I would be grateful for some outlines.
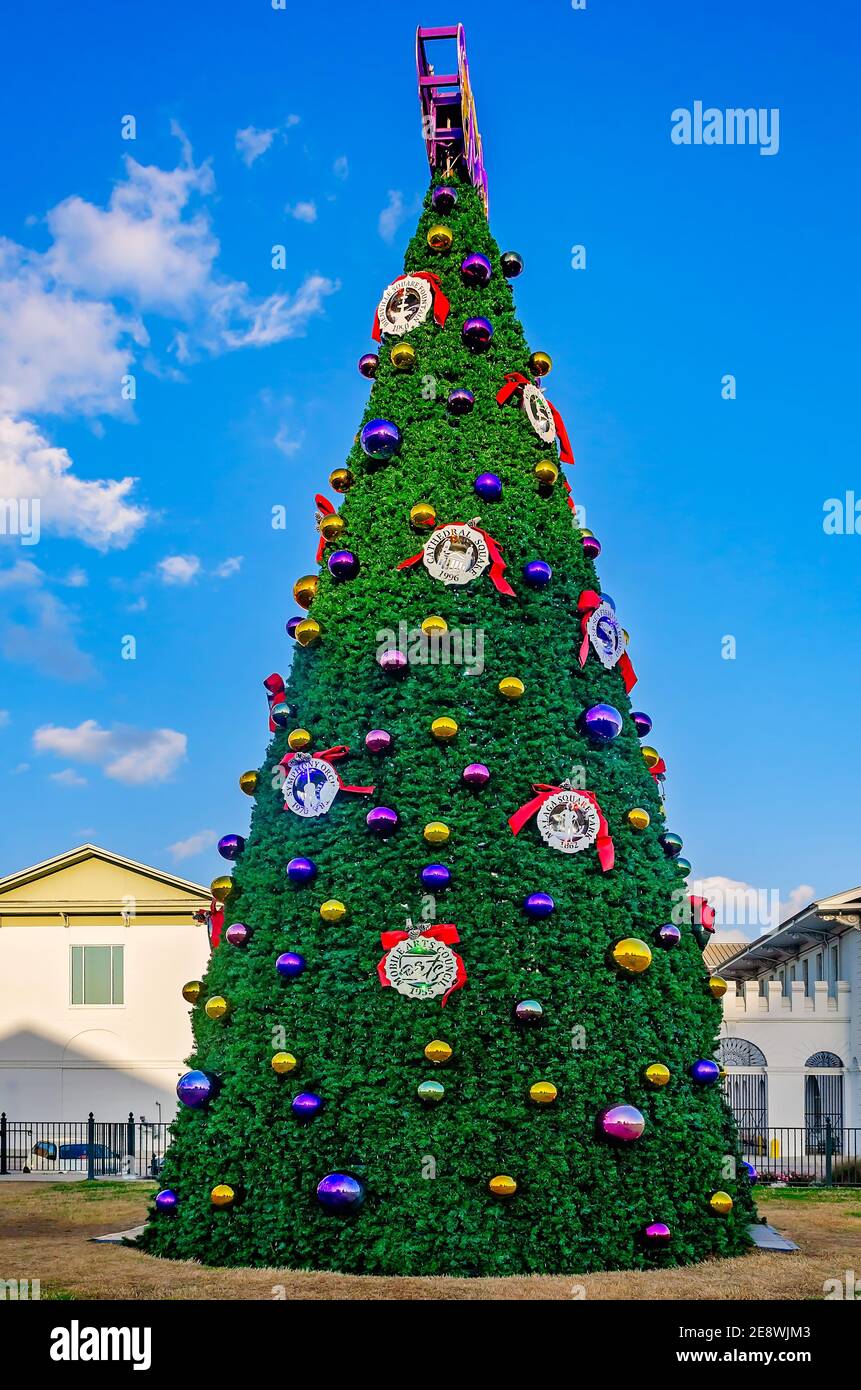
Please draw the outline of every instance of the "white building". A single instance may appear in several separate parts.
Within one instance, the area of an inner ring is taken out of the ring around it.
[[[770,1152],[774,1158],[792,1148],[795,1159],[824,1153],[828,1126],[835,1155],[851,1156],[859,1152],[858,1131],[861,1127],[861,1008],[861,888],[816,901],[777,928],[748,945],[718,942],[706,947],[705,964],[728,982],[718,1056],[727,1071],[727,1092],[747,1152]],[[773,1134],[779,1126],[799,1132],[791,1137]]]
[[[100,1121],[122,1121],[132,1112],[136,1119],[171,1121],[176,1109],[175,1085],[192,1045],[188,1005],[180,994],[185,981],[201,978],[209,952],[206,923],[198,919],[210,906],[207,888],[88,844],[84,846],[0,879],[0,1109],[13,1121],[82,1121],[92,1111]]]

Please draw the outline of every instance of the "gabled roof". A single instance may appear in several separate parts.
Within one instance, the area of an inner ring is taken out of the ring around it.
[[[61,872],[87,860],[96,859],[120,869],[124,869],[152,880],[170,889],[210,900],[210,889],[201,885],[89,843],[87,843],[41,862],[0,878],[0,897],[33,882]]]
[[[723,973],[733,977],[751,977],[791,959],[804,949],[840,935],[848,928],[861,926],[861,887],[814,901],[789,918],[778,927],[760,937],[722,966]]]
[[[743,939],[732,941],[709,941],[704,949],[703,956],[704,963],[711,972],[720,968],[729,960],[744,951],[746,943]]]

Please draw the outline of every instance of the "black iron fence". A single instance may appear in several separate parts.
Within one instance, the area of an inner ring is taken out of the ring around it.
[[[760,1181],[810,1186],[861,1186],[861,1128],[839,1128],[827,1120],[797,1128],[776,1127],[739,1127],[739,1136],[744,1158],[756,1168]]]
[[[36,1173],[40,1174],[75,1175],[92,1180],[101,1177],[158,1177],[166,1150],[170,1141],[170,1124],[136,1120],[131,1112],[125,1121],[97,1121],[92,1113],[84,1121],[30,1121],[9,1119],[4,1112],[0,1116],[0,1175]]]

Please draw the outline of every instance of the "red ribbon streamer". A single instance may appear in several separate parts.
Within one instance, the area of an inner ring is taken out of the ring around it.
[[[578,611],[581,615],[581,627],[582,639],[579,656],[581,669],[585,664],[590,646],[588,631],[589,619],[595,610],[603,601],[598,593],[592,590],[585,590],[580,593],[578,600]],[[617,660],[616,665],[622,675],[626,693],[630,693],[638,680],[627,652],[623,652]]]
[[[418,935],[435,939],[446,945],[451,945],[460,941],[458,930],[454,924],[440,924],[422,930]],[[467,972],[463,961],[459,954],[452,951],[458,966],[455,982],[443,996],[440,1007],[444,1007],[452,992],[463,987],[467,980]],[[410,932],[403,930],[381,932],[381,943],[387,953],[400,942],[409,938]],[[386,955],[379,962],[377,968],[378,977],[383,987],[390,987],[391,983],[385,973]]]
[[[211,949],[215,949],[220,943],[224,920],[224,906],[212,899],[209,910],[209,936]]]
[[[552,795],[569,790],[562,787],[549,784],[533,784],[533,790],[538,794],[522,806],[510,817],[508,822],[515,836]],[[599,817],[599,830],[596,842],[596,847],[602,871],[606,872],[614,867],[614,845],[609,833],[608,824],[593,793],[577,789],[577,794],[585,797],[592,805]]]
[[[263,681],[266,692],[270,711],[269,724],[269,732],[278,732],[278,727],[272,719],[271,712],[274,705],[283,701],[286,689],[283,677],[274,673]]]
[[[336,510],[333,504],[322,494],[315,494],[315,502],[319,512],[324,516],[334,515]],[[318,545],[316,555],[316,563],[319,565],[322,559],[326,543],[325,537],[321,536]]]
[[[553,418],[556,429],[560,447],[560,462],[573,465],[575,461],[569,437],[563,421],[558,411],[549,400],[545,397],[546,402]],[[506,385],[502,387],[496,396],[497,404],[504,405],[513,395],[522,393],[522,388],[530,383],[522,373],[514,372],[506,372],[505,377]]]
[[[502,556],[501,548],[494,538],[487,532],[475,526],[471,526],[484,538],[491,560],[490,576],[493,583],[498,592],[504,595],[515,597],[515,592],[505,578],[503,573],[507,566]],[[397,569],[403,569],[412,566],[424,558],[424,546],[421,551],[398,564]],[[446,528],[442,526],[437,526],[433,533]],[[461,525],[466,523],[448,523],[448,525]]]
[[[694,914],[693,924],[700,927],[709,932],[714,931],[716,916],[714,908],[709,904],[707,900],[701,897],[690,895],[689,900],[692,906]]]
[[[430,284],[433,294],[433,317],[439,327],[443,327],[446,321],[450,307],[450,303],[443,291],[438,277],[435,273],[424,271],[410,272],[411,277],[424,280]],[[375,313],[372,334],[373,341],[381,342],[381,329],[378,311]],[[391,284],[397,284],[407,278],[407,273],[398,277]]]
[[[314,758],[331,763],[349,755],[350,751],[349,747],[345,745],[340,745],[313,753]],[[336,771],[339,789],[346,792],[365,794],[375,792],[375,785],[363,786],[344,783],[340,776]],[[281,766],[287,767],[296,755],[296,751],[290,751],[280,762]],[[288,809],[285,805],[284,810]]]
[[[665,776],[667,770],[665,762],[662,757],[658,761],[652,768],[648,769],[656,782]]]

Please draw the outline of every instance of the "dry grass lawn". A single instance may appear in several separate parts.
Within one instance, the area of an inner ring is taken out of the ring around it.
[[[801,1246],[798,1254],[752,1253],[746,1257],[665,1271],[607,1273],[582,1276],[490,1278],[486,1279],[365,1277],[274,1269],[221,1269],[154,1259],[126,1247],[92,1245],[91,1236],[130,1228],[143,1222],[152,1185],[98,1182],[60,1184],[0,1181],[0,1279],[41,1279],[41,1298],[104,1299],[273,1299],[278,1285],[287,1299],[438,1300],[532,1300],[572,1298],[572,1285],[583,1285],[589,1299],[765,1299],[802,1300],[823,1298],[823,1281],[861,1267],[861,1191],[794,1192],[787,1190],[759,1190],[757,1199],[762,1217]]]

